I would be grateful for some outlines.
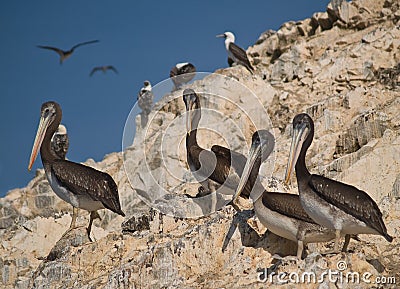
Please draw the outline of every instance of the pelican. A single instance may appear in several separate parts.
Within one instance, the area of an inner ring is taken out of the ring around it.
[[[81,43],[74,45],[71,49],[67,50],[66,51],[55,47],[38,45],[37,47],[40,48],[55,51],[60,57],[60,64],[61,64],[72,55],[75,49],[81,46],[99,42],[99,40],[91,40],[93,41],[89,41]]]
[[[99,66],[95,67],[91,70],[90,75],[91,77],[95,72],[99,71],[103,71],[101,72],[106,73],[107,70],[111,70],[115,73],[118,74],[118,72],[114,66],[110,65],[107,65],[103,66]]]
[[[61,159],[65,159],[65,157],[69,147],[69,140],[66,127],[62,124],[61,123],[58,127],[51,140],[51,148],[57,156]]]
[[[221,38],[225,38],[225,47],[227,51],[228,55],[228,62],[231,67],[233,63],[234,63],[242,65],[246,67],[252,74],[254,73],[254,69],[251,64],[249,60],[245,50],[234,43],[235,41],[235,35],[231,32],[226,32],[224,33],[216,36],[216,37]]]
[[[92,223],[95,218],[100,218],[97,212],[100,209],[108,209],[122,216],[125,216],[120,205],[117,185],[109,174],[102,172],[90,167],[77,163],[62,159],[51,150],[51,139],[61,121],[62,115],[62,111],[60,105],[52,101],[42,104],[40,121],[29,161],[28,169],[30,171],[40,149],[40,154],[48,182],[56,195],[73,206],[73,211],[72,220],[69,228],[64,235],[75,228],[75,224],[77,215],[77,209],[80,208],[90,212],[90,220],[87,229],[87,234],[90,241],[91,241],[90,235]]]
[[[174,84],[174,90],[178,89],[183,85],[187,83],[193,79],[195,75],[196,71],[196,70],[195,66],[191,63],[187,62],[183,63],[177,63],[170,71],[170,77]]]
[[[138,106],[142,109],[141,116],[141,126],[143,129],[146,125],[148,120],[148,116],[150,113],[152,109],[154,96],[152,92],[152,87],[150,81],[146,80],[145,82],[144,80],[144,86],[140,91],[137,98],[138,102]]]
[[[185,89],[183,92],[183,98],[186,108],[186,127],[187,131],[186,138],[187,161],[190,169],[196,178],[202,184],[203,188],[209,187],[209,180],[213,181],[230,189],[235,191],[247,159],[241,154],[218,145],[213,145],[210,151],[200,147],[197,141],[197,130],[199,122],[201,118],[201,108],[199,96],[191,89]],[[251,179],[246,185],[243,191],[243,195],[248,197],[251,190]],[[198,197],[210,193],[208,189],[200,191]]]
[[[253,200],[255,214],[263,225],[275,234],[284,238],[297,242],[297,258],[301,259],[303,252],[304,245],[308,243],[325,242],[329,241],[335,238],[335,232],[317,224],[308,215],[301,206],[300,200],[298,195],[285,193],[273,192],[267,192],[262,185],[258,177],[254,183],[253,190],[250,196]],[[240,181],[233,198],[233,203],[235,203],[249,177],[252,173],[257,175],[263,159],[267,159],[273,150],[274,146],[274,137],[268,130],[259,130],[254,133],[252,137],[252,142],[247,161]],[[346,236],[346,241],[343,247],[343,251],[346,251],[350,236]]]
[[[301,204],[310,217],[317,223],[330,229],[335,230],[335,244],[334,251],[337,252],[339,248],[339,240],[341,234],[373,234],[382,235],[389,243],[393,239],[388,233],[385,225],[382,219],[382,213],[373,199],[365,192],[360,190],[353,186],[342,183],[319,175],[311,174],[306,167],[305,158],[306,153],[313,140],[314,132],[314,124],[312,118],[307,114],[303,113],[295,116],[293,120],[293,134],[288,163],[286,171],[285,182],[288,183],[295,163],[295,168]]]

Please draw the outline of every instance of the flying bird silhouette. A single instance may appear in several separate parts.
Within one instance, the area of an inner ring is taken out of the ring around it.
[[[81,43],[75,45],[70,49],[66,51],[63,50],[55,47],[38,45],[37,47],[40,48],[55,51],[60,57],[60,64],[61,64],[67,59],[71,56],[75,49],[81,46],[99,42],[99,40],[91,40],[93,41],[89,41]]]
[[[92,76],[95,72],[99,71],[103,71],[101,72],[106,73],[107,70],[111,70],[115,72],[117,75],[118,73],[118,72],[114,66],[110,65],[105,65],[107,66],[100,66],[94,67],[91,71],[90,76]]]

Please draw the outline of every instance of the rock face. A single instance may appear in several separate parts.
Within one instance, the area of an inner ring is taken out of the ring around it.
[[[214,144],[226,145],[246,155],[252,131],[265,127],[276,133],[275,162],[264,165],[265,182],[274,187],[283,178],[290,144],[291,120],[298,112],[307,112],[315,121],[315,139],[306,156],[310,171],[348,183],[368,192],[381,209],[389,233],[395,240],[389,244],[381,236],[361,235],[359,241],[351,241],[348,254],[322,256],[318,253],[332,249],[333,244],[309,244],[307,258],[296,263],[271,257],[276,254],[282,256],[295,255],[296,244],[273,235],[252,218],[251,207],[237,214],[229,204],[216,212],[203,217],[205,208],[182,195],[196,195],[198,186],[187,172],[184,138],[184,107],[181,90],[165,94],[165,100],[149,116],[149,128],[138,131],[133,144],[122,153],[112,153],[98,163],[89,160],[85,163],[111,174],[118,185],[123,209],[127,215],[125,219],[108,211],[100,212],[102,220],[95,220],[92,231],[96,242],[90,243],[84,229],[88,221],[88,213],[81,211],[77,223],[82,226],[62,237],[71,220],[71,207],[53,193],[41,169],[26,188],[12,190],[0,202],[0,288],[261,288],[380,288],[379,281],[387,288],[397,288],[400,278],[400,248],[399,243],[400,211],[400,6],[396,0],[358,0],[353,2],[331,1],[326,12],[316,13],[304,21],[284,23],[279,30],[264,32],[248,52],[257,70],[253,77],[241,66],[219,70],[190,85],[195,91],[202,91],[202,106],[222,113],[217,124],[211,114],[203,117],[202,122],[218,134],[209,136],[200,130],[199,143],[207,149]],[[340,281],[325,279],[318,283],[318,277],[329,271],[343,274]],[[304,273],[317,276],[317,281],[308,283],[300,281]],[[158,186],[148,187],[147,176],[159,176]],[[252,102],[242,90],[242,85],[248,88],[257,96]],[[260,107],[265,108],[271,121],[259,116]],[[359,283],[345,276],[357,273],[360,277]],[[289,192],[298,193],[294,177]],[[168,193],[160,196],[157,190],[161,185]],[[361,278],[364,273],[371,274],[367,280]],[[211,97],[212,92],[227,98]],[[163,151],[162,146],[175,149]],[[188,211],[179,211],[180,205]]]

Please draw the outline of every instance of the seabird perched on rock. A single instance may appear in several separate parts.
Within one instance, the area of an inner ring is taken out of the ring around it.
[[[152,87],[150,81],[146,80],[145,82],[144,80],[144,86],[143,86],[138,94],[137,101],[138,99],[138,104],[142,111],[141,114],[141,127],[144,128],[147,124],[148,120],[148,116],[150,113],[152,109],[153,105],[154,96],[152,92]]]
[[[196,73],[196,69],[194,65],[193,64],[188,62],[183,62],[185,63],[177,63],[170,71],[170,77],[174,84],[174,90],[178,89],[183,85],[187,83],[193,79]]]
[[[51,138],[56,131],[61,121],[62,115],[62,110],[58,103],[51,101],[42,104],[40,120],[28,166],[30,171],[37,156],[39,149],[46,176],[49,183],[56,195],[73,206],[73,213],[70,227],[65,234],[75,228],[77,213],[77,209],[81,208],[90,212],[90,220],[87,229],[87,234],[90,241],[91,239],[90,234],[93,220],[99,217],[97,210],[102,209],[108,209],[122,216],[125,216],[120,204],[117,185],[113,179],[109,174],[99,171],[91,167],[65,160],[56,155],[51,148]]]
[[[51,147],[55,154],[61,159],[65,159],[69,146],[69,140],[66,127],[62,124],[61,123],[58,127],[51,140]]]
[[[61,64],[67,59],[71,56],[75,49],[81,46],[99,42],[99,40],[91,40],[93,41],[89,41],[81,43],[80,43],[72,47],[71,49],[67,50],[66,51],[55,47],[38,45],[37,47],[44,49],[51,50],[55,51],[60,57],[60,64]]]
[[[225,45],[228,55],[228,62],[231,67],[233,63],[239,64],[244,66],[252,73],[254,73],[254,69],[251,64],[246,53],[246,51],[234,43],[235,39],[234,33],[230,32],[225,32],[225,33],[215,36],[221,38],[225,38]]]
[[[95,67],[91,70],[90,75],[91,77],[95,72],[99,71],[103,71],[101,72],[106,73],[107,70],[110,70],[114,71],[117,75],[118,73],[118,72],[114,66],[110,65],[105,65],[107,66],[99,66]]]
[[[388,233],[382,218],[382,214],[379,208],[373,199],[365,192],[353,186],[346,184],[318,175],[310,174],[306,166],[305,158],[307,150],[312,142],[314,134],[314,122],[308,114],[302,113],[295,116],[293,120],[293,134],[285,180],[288,184],[294,166],[295,168],[301,203],[304,209],[315,222],[330,229],[335,230],[336,237],[334,251],[337,252],[339,248],[339,239],[341,234],[376,234],[384,237],[389,243],[393,239]]]
[[[201,113],[200,96],[191,89],[185,89],[183,92],[183,99],[186,109],[186,142],[187,162],[191,171],[195,177],[202,185],[204,189],[200,189],[199,194],[195,197],[200,197],[210,193],[208,181],[212,181],[218,184],[230,189],[232,194],[236,189],[243,171],[247,159],[244,155],[219,145],[213,145],[210,150],[205,149],[200,146],[197,141],[197,133],[198,127],[201,117]],[[255,174],[251,174],[248,181],[242,191],[241,195],[248,198],[252,189],[252,185],[259,172]]]
[[[300,259],[303,252],[304,245],[308,243],[326,242],[335,238],[335,231],[321,226],[311,219],[301,206],[299,196],[294,194],[275,192],[269,192],[265,190],[258,177],[255,182],[250,196],[253,200],[254,210],[257,217],[264,226],[273,233],[284,238],[297,242],[297,258]],[[273,150],[275,141],[273,136],[268,130],[260,130],[253,133],[251,146],[245,167],[235,194],[233,198],[233,203],[235,203],[251,174],[257,175],[263,159],[267,159]],[[346,251],[350,236],[346,236],[346,241],[343,247],[343,251]]]

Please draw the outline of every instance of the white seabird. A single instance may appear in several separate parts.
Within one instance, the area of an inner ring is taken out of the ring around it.
[[[233,33],[231,32],[225,32],[225,33],[215,36],[221,38],[225,38],[225,47],[228,53],[228,62],[231,67],[233,63],[240,64],[244,66],[252,73],[254,73],[254,69],[251,64],[247,56],[246,51],[234,43],[235,41],[235,37]]]
[[[57,129],[57,130],[52,137],[51,142],[51,148],[55,154],[61,158],[61,159],[65,159],[65,157],[68,151],[69,145],[69,140],[66,127],[62,124],[60,124]]]
[[[170,77],[174,84],[174,89],[178,89],[183,85],[187,83],[193,79],[195,75],[196,71],[196,70],[195,66],[191,63],[187,62],[182,62],[184,63],[177,63],[170,71]]]
[[[138,100],[138,104],[142,111],[141,114],[141,124],[142,128],[146,126],[148,120],[148,116],[150,113],[152,109],[154,96],[152,92],[152,87],[150,81],[145,80],[147,81],[144,81],[144,85],[139,92],[137,100]]]

